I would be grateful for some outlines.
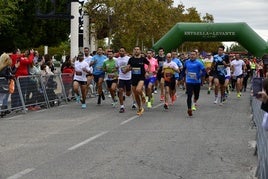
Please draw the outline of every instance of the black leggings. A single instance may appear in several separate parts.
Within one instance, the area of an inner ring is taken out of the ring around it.
[[[191,109],[192,105],[192,95],[194,95],[194,99],[196,102],[199,98],[200,88],[200,83],[186,83],[187,97],[187,105],[188,109]]]

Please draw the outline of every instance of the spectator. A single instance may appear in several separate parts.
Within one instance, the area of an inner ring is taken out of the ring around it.
[[[257,98],[262,101],[261,108],[264,112],[263,120],[262,125],[263,128],[268,131],[268,94],[267,96],[268,92],[268,78],[265,78],[262,83],[263,89],[262,91],[258,93],[260,96],[260,98]]]
[[[15,77],[20,79],[19,80],[19,81],[21,88],[22,96],[24,99],[27,92],[28,87],[28,83],[29,79],[27,78],[19,78],[20,77],[24,77],[29,75],[28,69],[30,64],[34,63],[33,62],[34,55],[34,51],[33,49],[31,50],[26,50],[23,56],[17,59],[17,62],[20,62],[20,64],[18,67],[16,72],[15,73]],[[11,107],[14,108],[21,107],[22,105],[18,90],[16,87],[15,90],[13,94],[11,96]]]
[[[62,79],[66,94],[67,98],[68,102],[69,101],[71,100],[73,83],[74,67],[73,68],[72,64],[69,54],[68,56],[67,54],[66,59],[64,63],[64,66],[62,70]]]
[[[2,117],[8,113],[7,109],[8,107],[7,98],[8,100],[9,92],[8,88],[9,80],[13,78],[13,71],[11,67],[12,63],[12,59],[10,58],[8,54],[4,53],[3,53],[0,58],[0,103],[2,104],[1,109],[1,117]],[[18,67],[19,65],[19,63],[16,63],[14,69]]]

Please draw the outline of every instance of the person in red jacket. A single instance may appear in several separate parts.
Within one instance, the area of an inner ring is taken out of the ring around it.
[[[74,71],[75,71],[71,61],[71,59],[69,55],[66,56],[66,61],[64,63],[64,67],[62,69],[62,79],[64,86],[68,102],[69,101],[71,100],[73,84],[73,79]]]
[[[32,49],[30,50],[26,50],[23,56],[17,58],[17,62],[20,62],[20,66],[17,69],[15,76],[18,80],[20,84],[20,89],[22,93],[22,97],[24,98],[25,101],[25,96],[27,93],[28,84],[29,78],[25,78],[24,76],[28,76],[29,74],[28,70],[29,66],[29,65],[33,63],[34,55],[34,50]],[[21,99],[17,88],[15,88],[15,90],[13,94],[11,96],[11,107],[12,109],[20,107],[22,107]]]

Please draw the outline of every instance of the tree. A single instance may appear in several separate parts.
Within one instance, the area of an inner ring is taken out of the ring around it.
[[[173,1],[171,0],[121,0],[93,0],[85,5],[86,10],[95,23],[98,33],[102,35],[102,37],[112,37],[113,41],[112,47],[117,50],[120,46],[124,46],[128,51],[132,50],[133,46],[138,45],[143,47],[143,49],[150,48],[156,40],[160,39],[166,32],[178,22],[200,22],[213,23],[214,17],[206,12],[205,17],[201,17],[196,8],[192,7],[186,9],[184,5],[180,3],[177,7],[173,7]],[[191,43],[187,42],[182,45],[188,49],[194,46],[200,49],[204,47],[208,47],[212,44],[213,48],[217,47],[220,43],[209,43],[199,42]],[[106,17],[111,17],[109,22]]]
[[[37,18],[36,14],[36,10],[39,9],[39,1],[30,1],[16,0],[14,1],[5,1],[8,2],[4,4],[3,1],[0,1],[0,12],[5,15],[0,16],[0,41],[1,39],[0,51],[5,51],[10,52],[16,47],[23,49],[37,47],[41,45],[48,45],[50,46],[59,44],[63,41],[66,41],[68,38],[70,30],[70,21],[61,20],[57,19],[41,19]],[[54,12],[59,12],[67,9],[66,6],[68,0],[64,0],[60,1],[57,1],[57,8]],[[52,6],[43,4],[42,7],[43,7],[42,11],[49,12]],[[42,1],[42,2],[51,3],[51,1]]]
[[[229,51],[234,52],[248,51],[246,49],[238,43],[234,43],[230,45],[232,46],[229,47]]]

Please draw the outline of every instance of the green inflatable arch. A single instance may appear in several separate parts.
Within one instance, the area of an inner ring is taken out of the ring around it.
[[[235,41],[240,44],[256,57],[262,57],[266,53],[268,53],[268,44],[251,28],[245,23],[177,23],[173,28],[158,41],[157,41],[153,47],[154,50],[158,50],[158,48],[162,47],[168,52],[179,47],[183,42],[192,41],[190,42],[197,41]]]

